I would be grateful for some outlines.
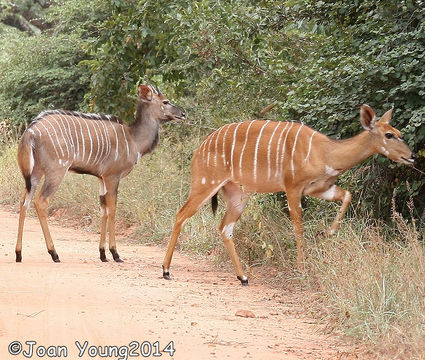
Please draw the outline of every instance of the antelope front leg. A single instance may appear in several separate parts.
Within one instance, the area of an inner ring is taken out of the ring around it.
[[[107,208],[105,193],[106,195],[106,186],[101,178],[99,181],[99,196],[101,211],[101,232],[99,246],[100,259],[103,263],[108,261],[106,257],[105,251],[106,237],[107,230],[108,210],[108,206]]]
[[[293,225],[296,242],[297,248],[297,267],[299,271],[304,271],[305,267],[304,250],[303,227],[302,222],[301,194],[301,192],[297,191],[287,192],[287,198],[290,215]]]
[[[115,230],[115,216],[116,212],[117,192],[119,180],[110,180],[104,179],[105,186],[106,190],[105,196],[106,204],[106,210],[108,222],[109,234],[109,249],[113,257],[116,262],[124,262],[120,258],[118,253],[116,249]],[[102,226],[103,224],[103,217],[102,219]]]
[[[352,197],[350,192],[339,187],[333,184],[329,189],[323,192],[318,192],[309,194],[314,197],[331,201],[341,201],[342,203],[341,207],[339,212],[335,218],[329,230],[330,235],[334,234],[338,229],[341,221],[345,214],[351,202]]]

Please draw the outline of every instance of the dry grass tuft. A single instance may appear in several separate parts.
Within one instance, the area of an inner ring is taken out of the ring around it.
[[[340,329],[344,329],[345,333],[373,345],[373,349],[379,357],[395,359],[425,359],[424,341],[425,329],[425,261],[423,245],[419,243],[420,235],[414,224],[414,220],[410,223],[395,211],[395,197],[393,203],[393,218],[394,228],[387,228],[381,225],[362,223],[361,220],[349,221],[351,225],[344,223],[338,236],[328,238],[310,247],[309,272],[327,305],[324,321]]]

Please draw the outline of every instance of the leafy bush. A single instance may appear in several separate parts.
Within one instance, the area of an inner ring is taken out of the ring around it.
[[[15,34],[15,36],[8,36],[8,41],[3,40],[3,54],[0,58],[0,81],[2,85],[0,92],[0,118],[12,119],[15,124],[26,123],[37,114],[43,110],[53,108],[79,109],[81,103],[89,85],[89,77],[86,69],[76,66],[86,56],[81,46],[81,41],[77,36],[67,35],[60,35],[53,37],[46,34],[42,34],[35,37],[30,37],[24,34]]]
[[[215,127],[227,122],[243,120],[254,117],[258,110],[271,103],[277,104],[270,116],[274,118],[300,120],[329,135],[339,138],[349,137],[360,131],[358,111],[360,104],[367,103],[375,108],[378,116],[394,105],[393,124],[402,131],[407,142],[419,154],[418,167],[425,165],[425,130],[423,119],[425,109],[424,74],[422,70],[425,66],[424,21],[425,11],[422,2],[384,0],[355,2],[333,1],[288,1],[284,3],[271,0],[258,2],[240,0],[226,1],[186,1],[179,2],[134,0],[130,1],[115,0],[109,4],[110,17],[101,27],[101,35],[93,44],[91,50],[94,58],[86,62],[93,71],[92,88],[88,96],[94,109],[106,109],[128,119],[132,117],[132,99],[128,98],[138,80],[147,78],[176,91],[181,100],[198,108],[197,114],[202,114],[203,125]],[[364,178],[365,182],[357,184],[359,192],[369,189],[362,198],[376,215],[389,218],[389,204],[394,188],[400,193],[402,202],[410,195],[414,195],[419,215],[425,210],[425,198],[419,195],[424,191],[425,180],[405,167],[395,166],[381,156],[371,161],[374,172]],[[412,192],[408,192],[404,185],[406,179],[410,180]],[[382,192],[386,194],[377,201],[375,191]]]

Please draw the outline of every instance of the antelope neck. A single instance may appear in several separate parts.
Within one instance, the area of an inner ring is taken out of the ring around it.
[[[159,125],[159,121],[155,117],[152,112],[149,105],[139,101],[137,105],[135,117],[135,121],[129,126],[131,134],[136,145],[137,151],[142,154],[148,153],[153,150],[156,145],[158,141]]]
[[[351,138],[343,140],[334,140],[330,139],[330,142],[327,146],[327,163],[335,169],[344,171],[349,169],[361,162],[370,156],[376,153],[375,148],[372,143],[371,135],[369,131],[364,131],[359,134]]]

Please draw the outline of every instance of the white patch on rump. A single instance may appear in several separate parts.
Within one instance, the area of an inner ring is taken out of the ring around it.
[[[222,232],[227,238],[231,238],[233,235],[233,231],[235,224],[234,222],[228,224],[223,228]]]

